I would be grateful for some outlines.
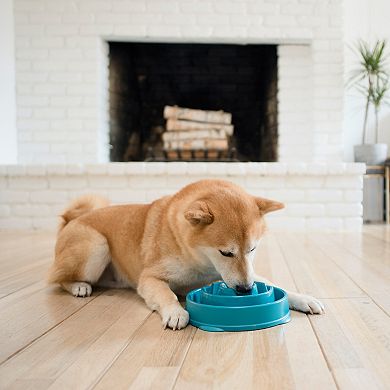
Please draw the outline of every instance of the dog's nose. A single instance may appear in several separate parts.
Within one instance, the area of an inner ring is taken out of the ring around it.
[[[252,286],[241,285],[237,285],[236,284],[235,289],[239,294],[247,294],[251,292],[252,288]]]

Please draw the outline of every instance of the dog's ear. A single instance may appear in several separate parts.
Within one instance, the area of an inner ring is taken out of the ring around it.
[[[193,225],[205,225],[210,224],[214,221],[214,217],[208,206],[206,202],[202,201],[198,201],[193,203],[190,207],[184,214],[185,218]]]
[[[256,197],[255,200],[261,214],[264,214],[284,208],[285,207],[283,203],[264,198]]]

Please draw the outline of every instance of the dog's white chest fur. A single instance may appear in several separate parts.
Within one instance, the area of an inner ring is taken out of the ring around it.
[[[168,259],[166,262],[166,270],[168,274],[169,286],[175,292],[182,295],[193,289],[210,283],[219,279],[221,277],[212,265],[203,267],[195,266],[181,262],[176,259]]]

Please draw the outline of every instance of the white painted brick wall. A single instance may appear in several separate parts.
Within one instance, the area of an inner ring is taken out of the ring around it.
[[[281,163],[198,163],[109,163],[111,164],[69,165],[30,165],[0,166],[0,228],[46,228],[55,227],[57,221],[56,217],[71,199],[86,193],[95,193],[108,196],[113,203],[145,203],[175,192],[188,183],[205,178],[220,178],[230,180],[245,187],[246,190],[254,195],[266,197],[286,203],[285,209],[267,216],[268,223],[271,229],[286,230],[323,229],[356,230],[362,227],[362,176],[365,171],[365,164],[298,164],[292,165]]]
[[[108,161],[107,75],[107,40],[220,42],[241,43],[278,43],[279,73],[279,160],[284,162],[299,161],[341,161],[342,101],[342,0],[297,0],[292,3],[284,0],[203,1],[191,0],[182,1],[146,0],[133,1],[113,0],[76,0],[69,2],[61,0],[14,0],[16,47],[17,117],[19,144],[19,160],[23,163],[92,163]]]

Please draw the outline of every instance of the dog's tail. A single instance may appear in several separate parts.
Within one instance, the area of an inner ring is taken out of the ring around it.
[[[105,198],[100,196],[94,195],[86,195],[75,199],[65,210],[61,216],[61,220],[58,231],[59,232],[72,220],[77,218],[82,215],[96,209],[106,207],[109,205],[109,201]]]

